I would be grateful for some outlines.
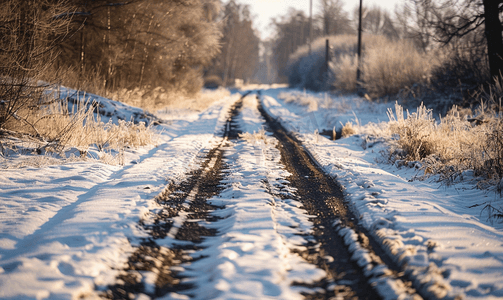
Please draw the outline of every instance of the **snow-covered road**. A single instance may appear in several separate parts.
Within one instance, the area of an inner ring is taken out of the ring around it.
[[[127,151],[124,167],[112,166],[93,161],[79,161],[63,164],[0,170],[0,299],[91,299],[105,297],[119,299],[327,299],[331,297],[370,299],[381,297],[388,299],[498,299],[503,296],[503,234],[500,228],[467,209],[467,198],[488,196],[466,185],[438,190],[435,183],[412,181],[415,169],[401,169],[376,162],[381,143],[362,148],[361,135],[333,142],[313,132],[314,126],[330,129],[332,124],[325,118],[330,111],[286,104],[278,99],[278,88],[244,96],[234,95],[216,103],[203,113],[183,112],[178,120],[172,114],[168,123],[160,125],[157,146]],[[288,153],[287,146],[270,126],[275,121],[289,132],[290,139],[301,142],[299,149],[318,167],[340,182],[332,185],[341,192],[329,194],[329,200],[302,190],[302,182],[319,182],[315,171],[297,176],[289,160],[302,160]],[[270,115],[269,126],[259,110],[261,104],[263,114]],[[321,206],[309,205],[319,200]],[[338,115],[340,121],[350,117]]]

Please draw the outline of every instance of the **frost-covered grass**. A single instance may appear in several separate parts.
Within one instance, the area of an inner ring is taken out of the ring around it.
[[[353,113],[354,117],[350,119],[338,120],[338,124],[330,125],[337,127],[343,137],[359,134],[365,136],[368,141],[377,140],[384,141],[388,146],[388,150],[382,152],[383,159],[390,163],[400,165],[413,165],[422,170],[424,178],[433,175],[439,175],[441,180],[447,184],[460,180],[468,173],[472,173],[480,179],[479,186],[485,188],[495,188],[500,192],[503,187],[503,123],[497,110],[499,106],[481,104],[475,111],[454,106],[446,116],[435,118],[435,112],[422,105],[411,112],[397,103],[393,107],[388,107],[388,120],[375,120],[361,124],[355,111],[367,104],[367,110],[372,109],[373,103],[368,101],[364,98],[354,99],[341,97],[333,98],[326,93],[316,94],[297,91],[279,93],[277,97],[287,103],[291,103],[301,106],[308,112],[323,111],[325,121],[338,118],[333,114]]]
[[[14,120],[4,126],[5,135],[16,134],[16,138],[5,140],[0,144],[0,155],[3,167],[12,167],[37,166],[67,161],[71,155],[71,160],[91,158],[98,159],[108,164],[123,164],[124,149],[141,147],[154,143],[154,132],[151,126],[151,122],[154,116],[144,111],[158,111],[162,109],[166,112],[177,110],[204,111],[214,103],[229,96],[230,92],[226,89],[210,90],[204,90],[192,96],[179,92],[167,92],[161,88],[156,88],[152,90],[121,90],[110,95],[115,101],[92,94],[60,87],[45,95],[45,102],[50,104],[43,106],[39,109],[27,109],[19,113],[24,121]],[[38,156],[27,156],[20,162],[13,163],[11,158],[27,154],[33,155],[42,154],[45,158]]]
[[[137,122],[131,117],[128,121],[124,118],[110,118],[114,112],[112,108],[100,103],[98,98],[75,96],[63,92],[64,98],[55,98],[46,105],[36,109],[19,112],[22,117],[22,121],[16,120],[8,122],[3,129],[3,137],[10,137],[1,139],[0,155],[3,167],[13,167],[36,166],[61,162],[69,158],[73,160],[78,159],[95,158],[109,164],[123,164],[124,149],[135,148],[152,144],[154,133],[150,126],[143,121]],[[23,155],[22,162],[8,162]],[[53,97],[54,93],[45,96]]]
[[[121,149],[125,147],[135,147],[144,146],[152,142],[152,137],[153,133],[148,125],[147,127],[143,121],[135,124],[133,120],[118,120],[116,124],[110,121],[105,123],[101,120],[100,114],[94,114],[94,109],[99,105],[83,105],[74,113],[68,115],[67,101],[64,105],[53,105],[46,110],[40,112],[36,115],[40,119],[39,133],[58,147],[71,147],[86,148],[94,144],[100,149],[108,148],[117,149]]]
[[[321,108],[329,109],[333,109],[345,112],[351,109],[351,104],[349,99],[345,98],[341,98],[341,101],[336,102],[332,101],[328,93],[324,93],[316,95],[310,93],[297,91],[291,91],[279,93],[278,98],[282,100],[286,103],[293,103],[297,105],[307,107],[307,111],[316,111]]]
[[[387,157],[392,161],[396,161],[402,159],[406,162],[419,161],[425,174],[440,174],[441,178],[449,182],[454,180],[467,172],[474,172],[476,176],[482,177],[481,185],[495,186],[499,191],[502,187],[500,181],[503,176],[503,141],[502,137],[503,124],[500,118],[492,112],[487,110],[481,105],[476,113],[476,117],[470,118],[454,106],[447,115],[438,121],[433,118],[433,111],[422,106],[418,107],[415,112],[405,114],[403,108],[396,103],[395,112],[389,111],[388,131],[391,136],[395,135],[399,138],[393,142]]]

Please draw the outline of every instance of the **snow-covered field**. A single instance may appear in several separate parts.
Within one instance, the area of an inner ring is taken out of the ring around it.
[[[0,299],[72,299],[80,297],[94,298],[98,295],[95,290],[114,283],[119,268],[133,250],[131,244],[146,234],[138,225],[138,221],[150,211],[158,209],[154,197],[163,191],[168,182],[181,182],[188,171],[199,168],[198,155],[220,143],[229,107],[240,95],[234,95],[216,103],[204,112],[179,111],[157,117],[169,121],[157,127],[157,145],[125,151],[124,166],[107,165],[97,160],[65,160],[63,165],[52,160],[32,166],[13,168],[14,164],[2,164],[0,171]],[[471,206],[489,201],[501,201],[498,195],[476,189],[470,180],[447,187],[437,182],[434,177],[424,181],[414,180],[420,171],[412,168],[383,164],[380,152],[386,145],[377,139],[368,140],[360,135],[333,141],[314,133],[315,129],[331,129],[357,117],[361,123],[387,121],[386,110],[393,104],[373,104],[359,98],[334,98],[329,107],[285,104],[277,95],[291,90],[276,88],[262,91],[263,107],[298,136],[322,168],[342,184],[351,207],[360,218],[360,222],[407,271],[422,287],[422,294],[448,298],[503,299],[503,226],[480,214],[480,208]],[[279,153],[271,136],[249,135],[246,139],[234,141],[227,146],[224,158],[229,168],[225,191],[209,201],[226,207],[214,213],[227,217],[210,225],[222,229],[223,234],[207,238],[203,243],[207,247],[198,254],[208,256],[188,266],[182,266],[195,284],[198,299],[216,298],[225,299],[300,299],[302,288],[290,286],[293,281],[312,282],[324,276],[323,271],[305,262],[290,251],[305,241],[297,233],[308,232],[311,224],[296,202],[276,202],[264,185],[269,181],[270,187],[279,186],[286,175],[279,163]],[[245,99],[240,124],[242,130],[250,133],[259,132],[263,122],[256,109],[253,97]],[[113,105],[118,114],[126,115],[127,106]],[[165,299],[186,298],[184,294],[171,294]],[[27,156],[19,155],[8,159],[21,160]]]

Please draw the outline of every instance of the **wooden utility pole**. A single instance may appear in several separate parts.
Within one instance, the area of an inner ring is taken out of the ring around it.
[[[360,0],[359,13],[358,37],[358,46],[357,53],[358,57],[357,74],[356,73],[357,79],[356,77],[357,83],[357,87],[358,93],[361,93],[361,86],[362,88],[361,79],[361,57],[362,37],[362,1],[364,0]]]

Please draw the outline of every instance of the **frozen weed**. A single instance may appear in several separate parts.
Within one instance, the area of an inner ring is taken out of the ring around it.
[[[496,207],[493,205],[489,203],[487,203],[483,208],[481,212],[481,215],[485,213],[486,215],[487,213],[487,218],[492,224],[492,222],[495,218],[499,223],[503,223],[503,207]]]
[[[450,184],[472,171],[474,176],[479,176],[479,187],[485,188],[497,186],[503,176],[503,123],[499,118],[489,117],[489,111],[482,105],[477,109],[476,116],[470,118],[467,110],[453,107],[446,116],[437,121],[432,117],[432,111],[421,105],[414,114],[407,111],[406,118],[402,107],[396,103],[394,113],[389,109],[388,114],[390,120],[388,124],[390,135],[398,137],[392,142],[396,145],[389,151],[397,155],[390,155],[394,160],[402,159],[406,162],[420,162],[426,176],[438,174],[441,181]],[[484,122],[476,122],[483,118]]]
[[[266,132],[262,127],[258,132],[254,131],[253,133],[247,133],[249,132],[241,133],[239,134],[239,138],[243,139],[252,144],[268,143],[267,135],[265,134]]]
[[[342,128],[341,136],[344,137],[348,137],[357,133],[355,126],[350,122],[348,121]]]

